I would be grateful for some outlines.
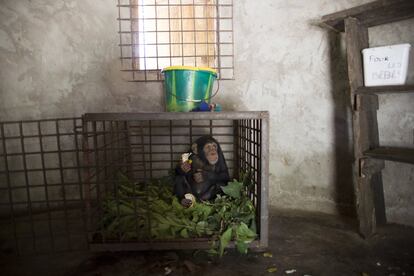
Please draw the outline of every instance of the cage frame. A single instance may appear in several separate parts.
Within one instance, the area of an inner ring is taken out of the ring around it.
[[[193,137],[200,135],[194,128],[205,127],[204,122],[200,125],[190,123],[199,120],[206,121],[211,134],[214,127],[212,120],[232,121],[218,126],[228,131],[224,134],[219,134],[223,130],[219,129],[216,134],[233,139],[226,143],[228,153],[233,155],[234,174],[236,178],[240,169],[255,169],[255,178],[260,180],[254,193],[255,203],[258,210],[256,220],[259,224],[258,239],[250,244],[250,249],[264,250],[268,245],[269,128],[269,113],[265,111],[247,111],[243,112],[131,113],[89,113],[71,118],[55,118],[14,121],[0,121],[0,176],[4,181],[0,187],[4,193],[0,201],[0,206],[4,212],[0,217],[0,238],[4,238],[4,249],[22,255],[76,251],[125,251],[148,250],[199,249],[211,248],[211,238],[197,238],[166,240],[152,240],[148,242],[90,243],[88,203],[89,192],[87,171],[92,168],[88,159],[88,141],[95,139],[88,131],[86,123],[105,119],[118,122],[127,121],[168,121],[181,120],[190,124],[178,122],[178,127],[188,128],[190,141]],[[250,138],[256,142],[260,141],[260,145],[253,145],[246,141]],[[45,190],[39,199],[36,191]],[[235,243],[230,243],[228,247],[235,247]],[[169,146],[177,146],[176,141]],[[181,150],[176,149],[171,156]],[[37,177],[31,178],[34,173]]]
[[[260,159],[261,164],[260,177],[259,206],[259,211],[260,217],[258,218],[259,228],[258,238],[249,245],[249,248],[253,250],[265,250],[268,246],[268,241],[269,237],[268,232],[269,222],[268,203],[269,181],[269,115],[268,111],[245,111],[239,112],[235,111],[233,112],[189,112],[185,113],[179,112],[139,113],[87,113],[82,116],[84,128],[89,122],[107,121],[118,122],[141,121],[162,121],[187,120],[191,121],[204,120],[230,120],[236,122],[239,120],[260,120],[261,124]],[[211,248],[211,238],[192,238],[190,239],[158,240],[125,242],[115,242],[99,243],[89,242],[89,249],[92,251],[129,251],[152,250],[203,249]],[[235,248],[235,243],[231,242],[228,247]],[[83,151],[87,152],[91,149],[84,149]]]

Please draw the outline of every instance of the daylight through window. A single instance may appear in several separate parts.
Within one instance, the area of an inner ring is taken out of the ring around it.
[[[232,0],[118,0],[121,61],[122,69],[125,73],[126,78],[131,81],[156,81],[162,79],[161,69],[170,66],[184,65],[189,66],[211,67],[218,71],[220,79],[232,79],[234,66],[233,55],[233,13]]]

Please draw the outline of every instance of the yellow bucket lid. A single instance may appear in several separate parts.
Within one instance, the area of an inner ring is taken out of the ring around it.
[[[163,69],[162,68],[162,72],[166,71],[175,70],[184,70],[201,71],[205,71],[215,74],[213,75],[217,75],[217,71],[214,69],[207,67],[202,67],[184,66],[169,66],[171,67],[167,67]]]

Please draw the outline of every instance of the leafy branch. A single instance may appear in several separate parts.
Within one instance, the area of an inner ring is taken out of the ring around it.
[[[249,244],[257,238],[256,231],[255,208],[249,196],[253,187],[249,174],[244,174],[240,181],[235,180],[222,187],[223,194],[218,196],[212,202],[197,202],[192,208],[184,208],[172,192],[173,179],[169,177],[154,179],[147,183],[133,183],[124,175],[119,172],[115,191],[111,196],[106,198],[102,206],[104,214],[100,225],[100,231],[107,240],[116,239],[127,240],[160,239],[192,238],[199,237],[211,237],[213,244],[210,253],[222,256],[229,243],[233,240],[239,253],[247,253]]]

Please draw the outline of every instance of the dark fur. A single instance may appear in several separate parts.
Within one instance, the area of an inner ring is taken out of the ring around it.
[[[194,141],[197,145],[197,154],[193,154],[190,158],[192,160],[191,171],[185,174],[181,169],[180,164],[176,167],[176,174],[174,182],[174,192],[181,201],[186,193],[191,193],[199,200],[210,200],[215,198],[217,194],[221,192],[221,188],[219,187],[226,185],[229,180],[229,174],[225,159],[219,143],[211,136],[203,136]],[[214,165],[210,165],[203,151],[204,145],[211,142],[217,143],[218,162]],[[199,183],[196,183],[193,178],[194,173],[198,172],[200,169],[203,176],[203,181]]]

